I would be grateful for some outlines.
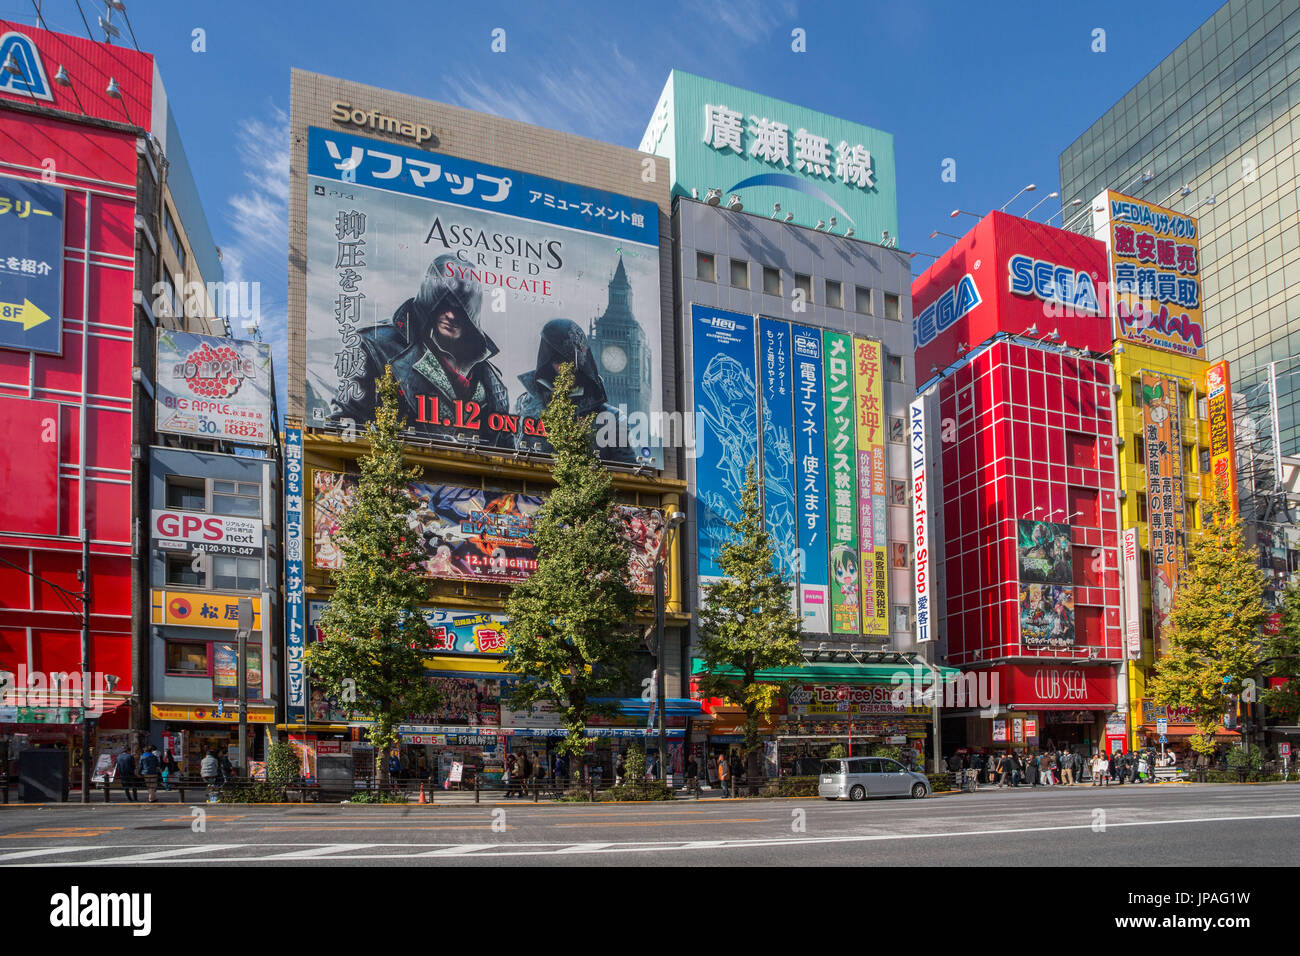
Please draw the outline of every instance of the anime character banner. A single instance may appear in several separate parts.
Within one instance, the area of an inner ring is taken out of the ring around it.
[[[1177,589],[1180,569],[1185,565],[1184,542],[1185,524],[1182,461],[1180,379],[1143,369],[1141,377],[1143,407],[1143,436],[1147,477],[1147,518],[1150,552],[1153,633],[1157,654],[1163,654],[1168,646],[1165,629]]]
[[[823,334],[825,373],[826,456],[828,477],[829,559],[832,633],[859,635],[861,624],[860,562],[858,548],[857,513],[858,486],[852,339],[847,334],[825,330]]]
[[[1054,584],[1023,584],[1019,591],[1019,612],[1021,643],[1025,648],[1067,648],[1075,644],[1074,587]]]
[[[728,523],[739,520],[739,507],[748,468],[756,463],[759,451],[755,357],[755,322],[752,316],[693,305],[691,311],[693,359],[694,410],[696,425],[696,469],[698,574],[701,587],[723,577],[718,561],[722,547],[732,536]]]
[[[1069,525],[1028,519],[1017,519],[1017,534],[1018,579],[1021,584],[1036,583],[1049,583],[1063,585],[1073,585],[1072,542],[1072,532]]]
[[[790,334],[790,324],[779,320],[760,318],[761,403],[762,407],[762,482],[764,509],[773,552],[775,570],[792,580],[796,576],[797,538],[795,523],[795,491]]]
[[[407,524],[424,550],[423,569],[430,577],[509,584],[529,578],[537,566],[532,520],[545,501],[541,496],[416,482],[408,485],[406,493],[412,504]],[[314,567],[331,570],[343,567],[340,532],[342,520],[356,495],[357,477],[319,469],[314,474],[313,521]],[[629,544],[631,585],[637,593],[653,594],[653,553],[663,535],[664,519],[662,511],[617,505],[617,515]]]
[[[539,421],[560,364],[575,364],[578,411],[596,416],[597,447],[606,461],[662,467],[662,382],[658,206],[653,203],[339,131],[311,128],[308,135],[306,270],[306,427],[356,428],[373,419],[376,381],[390,364],[401,388],[401,413],[413,438],[445,442],[487,452],[551,452]]]

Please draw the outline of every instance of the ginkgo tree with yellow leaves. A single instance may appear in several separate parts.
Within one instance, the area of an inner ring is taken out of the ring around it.
[[[1192,747],[1203,754],[1214,752],[1216,731],[1254,673],[1262,657],[1262,628],[1268,612],[1263,599],[1267,575],[1257,566],[1255,554],[1243,543],[1240,519],[1234,515],[1229,501],[1213,482],[1206,482],[1207,496],[1203,501],[1203,528],[1188,548],[1188,567],[1180,574],[1177,591],[1164,632],[1168,649],[1158,659],[1147,691],[1156,704],[1186,709],[1199,732],[1190,739]]]

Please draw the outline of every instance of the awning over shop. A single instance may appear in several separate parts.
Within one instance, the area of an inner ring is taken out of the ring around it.
[[[933,680],[931,668],[924,663],[872,663],[854,664],[810,662],[799,666],[758,671],[756,678],[761,681],[776,683],[845,684],[890,684],[908,686],[915,682],[928,687]],[[955,681],[962,673],[958,668],[936,667],[941,682]],[[725,677],[737,678],[742,675],[738,668],[718,667],[713,672]],[[692,665],[692,674],[710,673],[703,659],[695,658]]]

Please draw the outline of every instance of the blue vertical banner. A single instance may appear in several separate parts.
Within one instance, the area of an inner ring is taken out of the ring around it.
[[[830,633],[829,605],[826,449],[822,339],[821,330],[794,325],[792,339],[793,373],[795,396],[795,444],[798,544],[801,557],[798,593],[800,610],[805,630],[811,633]]]
[[[793,581],[799,572],[798,547],[795,508],[795,464],[794,460],[791,353],[790,348],[791,332],[789,323],[764,317],[760,321],[759,357],[762,403],[762,483],[764,510],[773,553],[775,569]]]
[[[286,718],[289,723],[302,722],[307,700],[304,669],[305,635],[303,502],[304,475],[302,430],[298,422],[286,422],[285,467],[286,510],[285,515],[285,561],[286,665],[287,673],[286,696]]]
[[[718,562],[722,546],[733,538],[727,523],[738,521],[747,468],[757,461],[759,448],[755,359],[756,334],[754,317],[692,304],[693,389],[696,442],[696,509],[699,584],[704,586],[724,576]]]
[[[0,347],[49,354],[62,354],[62,309],[64,221],[64,191],[57,186],[9,178],[0,178],[0,265]]]

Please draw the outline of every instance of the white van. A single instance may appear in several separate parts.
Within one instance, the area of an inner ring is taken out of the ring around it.
[[[927,777],[923,774],[908,770],[895,760],[881,757],[823,759],[818,792],[821,797],[829,800],[844,799],[858,801],[873,797],[910,796],[914,798],[924,798],[930,795],[931,788]]]

